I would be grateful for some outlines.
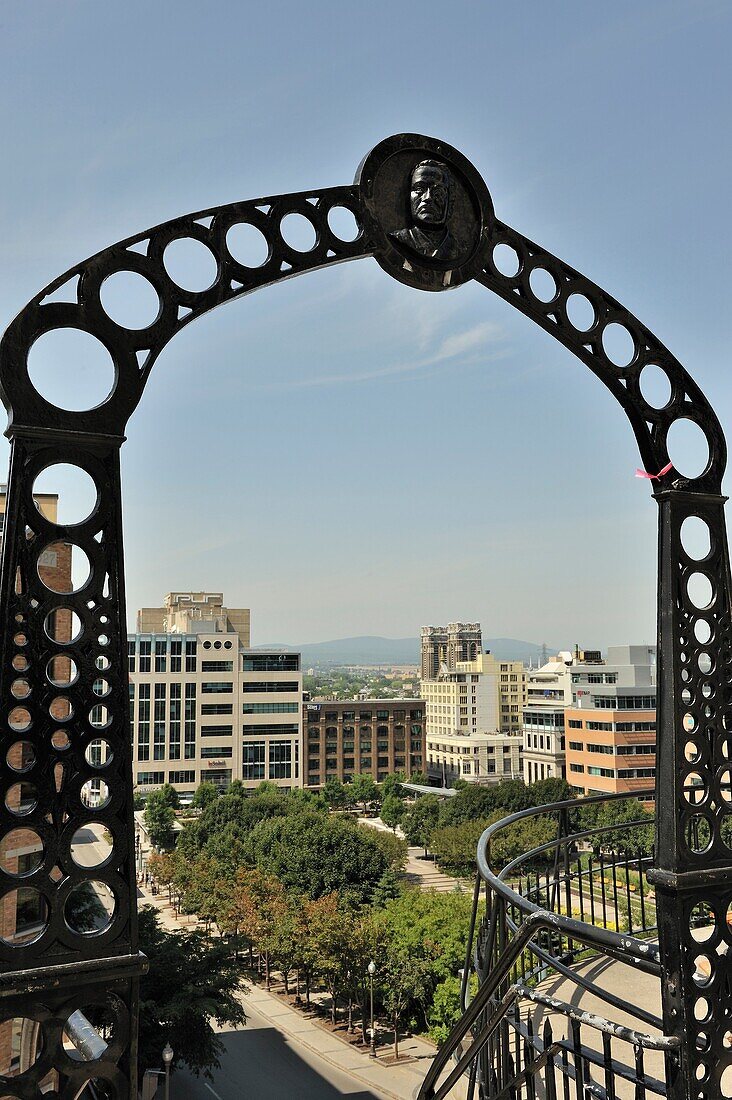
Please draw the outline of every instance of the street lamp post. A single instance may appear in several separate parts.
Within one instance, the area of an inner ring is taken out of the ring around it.
[[[376,964],[372,959],[368,965],[367,969],[370,980],[370,1056],[376,1059],[376,1037],[374,1019],[374,977],[376,970]]]
[[[162,1057],[165,1068],[165,1085],[164,1100],[170,1100],[170,1070],[172,1061],[174,1056],[174,1052],[168,1041],[166,1044],[162,1052]]]

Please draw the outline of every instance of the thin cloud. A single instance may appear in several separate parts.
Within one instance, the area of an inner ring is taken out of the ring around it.
[[[493,346],[504,340],[504,333],[500,326],[492,322],[482,322],[462,332],[451,335],[442,340],[432,355],[413,360],[358,372],[317,376],[284,383],[276,388],[307,388],[349,384],[390,377],[416,375],[442,363],[460,361],[467,363],[480,359],[501,357],[506,354],[505,349]]]

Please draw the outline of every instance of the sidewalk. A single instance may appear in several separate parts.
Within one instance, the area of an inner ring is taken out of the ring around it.
[[[392,1057],[392,1046],[381,1045],[376,1059],[320,1025],[317,1019],[287,1005],[281,998],[258,985],[251,983],[248,992],[241,997],[244,1007],[249,1006],[263,1016],[291,1042],[302,1045],[332,1065],[346,1072],[357,1082],[370,1089],[384,1100],[413,1100],[435,1054],[434,1046],[416,1037],[400,1039],[400,1062],[392,1065],[385,1062]],[[167,891],[154,897],[147,888],[138,885],[138,897],[141,904],[151,904],[159,911],[161,923],[167,930],[192,929],[197,923],[196,918],[182,917],[179,921],[167,901]],[[451,1100],[465,1100],[466,1086],[461,1084],[452,1089]]]

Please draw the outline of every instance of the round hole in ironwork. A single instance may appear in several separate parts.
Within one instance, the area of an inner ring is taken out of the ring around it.
[[[74,684],[78,678],[78,669],[74,660],[66,655],[56,655],[50,659],[46,667],[46,675],[49,683],[53,686],[61,688],[67,688]]]
[[[710,1012],[710,1003],[705,997],[698,997],[694,1004],[694,1016],[697,1021],[701,1023],[705,1022],[709,1018]]]
[[[710,848],[712,840],[712,831],[708,820],[702,814],[695,814],[687,821],[685,829],[685,838],[688,849],[695,854],[701,854]]]
[[[695,980],[697,986],[708,986],[714,975],[714,971],[712,965],[712,961],[708,955],[699,955],[692,961],[696,971],[693,971],[693,980]]]
[[[73,717],[74,710],[70,700],[65,696],[56,696],[51,702],[49,708],[49,714],[57,721],[63,722],[67,721]]]
[[[92,727],[99,730],[107,728],[111,723],[111,716],[107,707],[100,704],[94,706],[89,713],[89,722]]]
[[[42,894],[32,887],[23,886],[11,890],[0,899],[0,928],[7,931],[0,933],[0,939],[9,946],[20,947],[33,943],[43,934],[48,920],[48,906]]]
[[[58,751],[64,751],[68,749],[70,745],[70,740],[65,730],[57,730],[52,734],[51,743],[53,748]]]
[[[19,700],[24,700],[31,694],[31,685],[25,678],[17,678],[11,682],[11,692],[14,697]]]
[[[565,308],[569,321],[577,331],[586,332],[595,326],[597,317],[595,309],[589,298],[579,293],[573,293],[568,296]]]
[[[111,660],[105,655],[100,655],[96,657],[95,662],[96,668],[102,672],[107,671],[111,668]]]
[[[44,624],[45,633],[50,640],[60,645],[68,645],[78,641],[83,632],[83,625],[77,613],[68,607],[62,606],[56,608],[47,615]]]
[[[41,397],[56,407],[73,412],[90,410],[104,402],[111,394],[115,386],[115,367],[107,348],[91,334],[75,328],[57,328],[42,334],[31,346],[28,356],[28,370],[31,382]]]
[[[43,1050],[43,1032],[38,1022],[29,1018],[15,1017],[0,1021],[0,1031],[7,1046],[9,1058],[4,1059],[3,1076],[7,1078],[15,1078],[27,1072],[35,1064]],[[16,1100],[10,1094],[2,1093],[2,1100]]]
[[[666,446],[669,457],[675,469],[685,478],[694,479],[703,474],[709,462],[709,444],[703,429],[693,421],[686,417],[680,417],[672,423],[667,433]]]
[[[701,758],[701,751],[699,745],[693,741],[686,741],[684,753],[686,760],[690,763],[697,763]]]
[[[293,250],[304,253],[311,251],[317,243],[317,235],[315,227],[309,218],[302,214],[296,212],[292,212],[285,215],[280,222],[280,233],[286,244]]]
[[[17,816],[25,816],[33,812],[38,803],[37,791],[32,783],[24,781],[13,783],[5,792],[5,805],[8,811]]]
[[[99,778],[94,778],[86,781],[81,788],[80,797],[83,806],[88,809],[100,809],[105,807],[110,801],[111,796],[109,788],[106,782]]]
[[[703,943],[711,939],[716,930],[716,917],[714,911],[708,903],[701,901],[694,905],[690,915],[689,923],[691,938],[698,943]]]
[[[498,272],[508,278],[514,278],[518,273],[520,269],[520,262],[518,254],[513,247],[505,243],[500,243],[495,246],[492,253],[493,262]]]
[[[229,252],[235,261],[246,267],[254,269],[261,267],[266,263],[269,257],[269,244],[263,233],[255,226],[248,222],[239,222],[230,227],[226,235],[226,244]]]
[[[726,1031],[723,1036],[722,1043],[723,1047],[726,1049],[732,1048],[732,1031]]]
[[[158,317],[161,305],[158,293],[150,281],[138,272],[124,269],[113,273],[104,279],[100,292],[101,304],[111,320],[121,327],[131,330],[142,330],[151,326]]]
[[[0,866],[5,873],[14,877],[23,877],[33,873],[42,865],[44,854],[44,847],[40,836],[33,830],[26,828],[13,829],[4,836],[0,845]]]
[[[206,291],[216,282],[218,267],[215,257],[208,246],[201,241],[191,237],[180,237],[170,242],[164,250],[163,261],[166,271],[173,282],[184,291],[197,293]]]
[[[25,707],[17,706],[12,708],[8,718],[8,722],[10,729],[16,732],[22,732],[28,729],[31,725],[31,714]]]
[[[700,610],[704,610],[711,606],[714,595],[714,590],[710,578],[705,574],[697,571],[692,573],[687,580],[687,592],[693,605]]]
[[[113,759],[113,751],[109,742],[102,738],[96,738],[87,745],[85,752],[85,759],[90,766],[97,768],[105,767],[111,763]]]
[[[40,551],[37,561],[37,570],[40,580],[48,590],[60,594],[67,594],[78,591],[86,584],[91,574],[91,566],[87,554],[79,545],[62,542],[55,542],[49,544]]]
[[[83,935],[100,934],[109,928],[114,918],[116,903],[114,893],[107,883],[97,880],[87,880],[77,884],[69,893],[64,908],[64,917],[69,928],[72,932]]]
[[[64,1052],[70,1060],[87,1062],[95,1061],[102,1057],[114,1038],[117,1019],[107,1006],[93,1003],[76,1010],[67,1018],[62,1036],[62,1043]],[[76,1095],[78,1100],[84,1095],[104,1095],[108,1089],[98,1087],[103,1082],[92,1079],[97,1087],[89,1089],[89,1081],[84,1082],[82,1093]],[[92,1024],[96,1037],[93,1046],[88,1043],[88,1024]]]
[[[540,267],[536,267],[531,270],[529,277],[529,284],[532,292],[537,299],[543,303],[548,304],[556,298],[558,291],[556,280],[552,274],[544,268]]]
[[[327,218],[329,227],[334,236],[343,242],[350,243],[358,239],[361,233],[361,229],[355,216],[351,210],[342,206],[333,206],[328,212]]]
[[[682,546],[686,554],[693,560],[700,561],[707,557],[711,548],[710,530],[707,522],[697,516],[687,516],[682,524],[680,533]]]
[[[70,850],[72,860],[78,867],[93,868],[101,866],[109,860],[113,852],[113,846],[109,839],[109,835],[103,823],[93,821],[81,825],[74,833],[71,841]]]
[[[623,368],[629,366],[635,357],[636,347],[634,339],[627,327],[617,322],[610,322],[602,331],[602,345],[607,357],[615,366]]]
[[[111,688],[109,682],[101,678],[94,680],[93,689],[94,694],[102,698],[103,698],[110,694]]]
[[[709,642],[712,635],[712,631],[710,623],[706,620],[701,618],[696,620],[694,627],[694,633],[698,642],[705,644]]]
[[[699,805],[705,800],[707,793],[707,787],[704,779],[698,772],[691,772],[684,777],[683,787],[683,791],[686,801],[692,805]]]
[[[711,683],[707,681],[703,681],[701,688],[703,698],[708,698],[712,697],[713,693],[713,687]]]
[[[695,1068],[695,1076],[697,1081],[701,1081],[705,1080],[708,1074],[708,1068],[705,1063],[700,1061],[697,1064]]]
[[[22,654],[18,654],[13,657],[11,664],[14,670],[18,672],[24,672],[30,667],[30,663],[26,657]]]
[[[732,1097],[732,1064],[726,1066],[721,1075],[720,1082],[720,1088],[721,1096],[728,1100]]]
[[[13,743],[8,749],[6,755],[6,762],[9,768],[13,771],[20,774],[27,772],[33,767],[36,762],[36,755],[34,747],[31,742],[25,740],[21,740]]]
[[[40,499],[44,494],[58,494],[59,498],[56,523],[66,525],[78,525],[89,519],[96,507],[98,500],[98,493],[95,481],[87,471],[78,465],[67,463],[55,463],[44,468],[36,477],[33,483],[33,497],[37,510],[43,514]]]
[[[724,769],[719,776],[719,789],[721,798],[727,803],[732,802],[732,774],[729,769]]]
[[[665,370],[655,364],[647,364],[641,371],[639,382],[642,395],[645,400],[652,408],[660,410],[664,408],[669,404],[672,394],[672,386],[669,378]]]

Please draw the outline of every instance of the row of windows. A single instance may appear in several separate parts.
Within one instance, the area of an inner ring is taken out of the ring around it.
[[[619,695],[617,696],[594,696],[593,700],[593,704],[597,709],[632,710],[650,710],[656,708],[656,695]]]
[[[532,727],[550,727],[564,729],[564,715],[563,711],[557,711],[546,713],[541,713],[526,711],[523,714],[524,725]]]
[[[265,702],[259,703],[245,703],[243,706],[243,714],[249,714],[272,713],[299,713],[299,704],[296,702],[283,702],[271,703]]]
[[[638,722],[601,722],[587,721],[586,723],[581,720],[569,719],[568,723],[569,729],[580,729],[585,728],[596,731],[600,730],[604,731],[627,732],[655,732],[656,728],[656,721]]]
[[[644,745],[616,745],[585,744],[582,742],[570,741],[569,746],[570,750],[581,752],[586,751],[594,753],[613,755],[656,755],[656,743]]]
[[[280,681],[272,680],[270,681],[244,681],[241,686],[244,693],[288,693],[299,692],[299,686],[298,681]]]
[[[136,782],[140,785],[162,785],[165,781],[165,773],[161,771],[142,771],[137,773]],[[174,785],[179,784],[184,784],[195,783],[196,779],[196,774],[195,770],[173,770],[168,773],[168,782]]]
[[[333,711],[322,712],[311,705],[307,710],[308,722],[312,724],[319,723],[323,718],[326,722],[347,721],[372,721],[375,713],[371,711],[345,711],[341,712]],[[377,721],[387,720],[391,717],[396,721],[405,721],[407,714],[405,710],[396,710],[392,712],[388,710],[376,710],[375,715]],[[424,712],[420,710],[409,710],[410,720],[422,720]]]
[[[263,741],[251,741],[245,743],[243,747],[243,779],[248,780],[260,780],[265,778],[265,770],[268,764],[268,779],[287,779],[293,777],[293,746],[294,750],[295,777],[298,775],[297,760],[298,747],[289,741],[269,741],[269,761],[266,760],[266,749],[267,743]]]

